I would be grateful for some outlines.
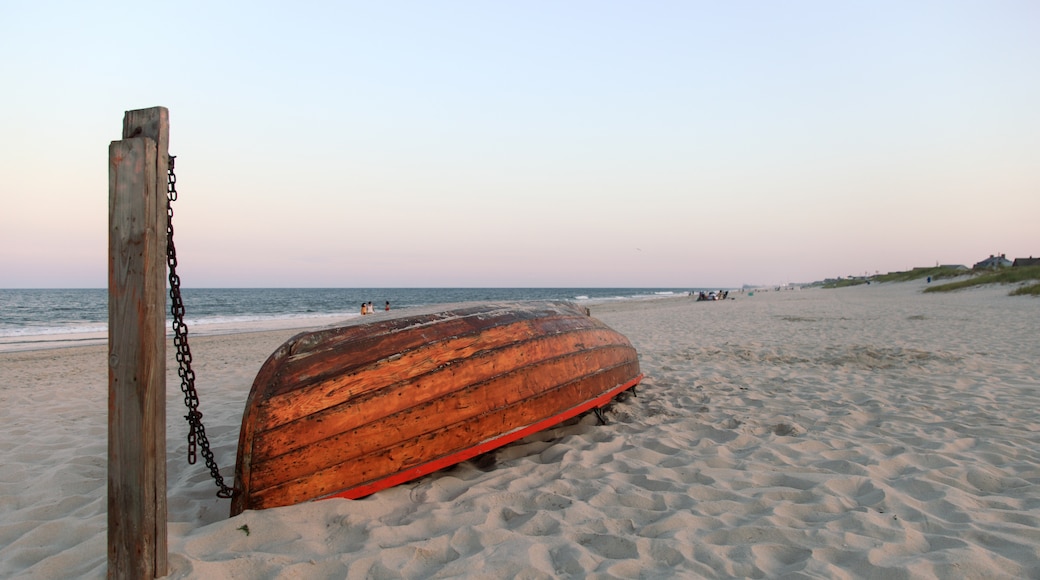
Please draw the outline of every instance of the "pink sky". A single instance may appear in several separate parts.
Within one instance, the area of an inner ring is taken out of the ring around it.
[[[313,4],[305,9],[269,6],[248,11],[187,5],[143,7],[171,33],[162,66],[116,31],[135,27],[117,7],[20,5],[0,22],[0,47],[23,56],[0,63],[5,89],[0,95],[0,169],[4,210],[0,216],[0,287],[103,287],[107,280],[107,143],[119,137],[124,109],[168,106],[181,199],[175,207],[183,283],[198,287],[253,286],[558,286],[699,287],[786,283],[947,263],[971,264],[994,253],[1040,256],[1040,107],[1040,8],[1033,2],[872,3],[861,7],[815,1],[794,8],[767,3],[733,6],[708,3],[527,3],[508,6],[461,2],[444,5]]]

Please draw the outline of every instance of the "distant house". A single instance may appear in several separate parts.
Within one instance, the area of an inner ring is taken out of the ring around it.
[[[977,270],[990,269],[994,269],[1012,266],[1012,262],[1006,259],[1005,255],[1003,254],[997,256],[992,255],[988,258],[973,265],[973,269]]]
[[[1012,265],[1014,267],[1035,266],[1040,265],[1040,258],[1034,258],[1031,256],[1028,258],[1019,258],[1015,259]]]

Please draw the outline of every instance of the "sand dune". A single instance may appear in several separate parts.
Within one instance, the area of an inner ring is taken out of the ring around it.
[[[359,500],[328,500],[228,517],[228,500],[219,500],[204,468],[185,465],[186,434],[175,372],[169,373],[169,531],[171,578],[404,578],[478,576],[492,578],[615,577],[1040,578],[1040,337],[1040,300],[1006,297],[1006,288],[983,288],[942,296],[920,294],[923,282],[827,290],[759,292],[723,302],[699,303],[685,297],[594,306],[593,314],[628,336],[639,351],[646,378],[636,397],[615,404],[604,427],[588,416],[501,449],[489,456]],[[106,383],[104,346],[0,353],[0,577],[103,577],[106,569]],[[292,330],[200,338],[192,344],[207,429],[226,478],[232,473],[240,414],[253,376],[265,358]]]

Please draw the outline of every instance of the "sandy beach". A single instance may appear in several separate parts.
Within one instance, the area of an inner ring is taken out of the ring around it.
[[[945,295],[923,294],[924,281],[848,288],[731,293],[733,300],[700,303],[686,297],[595,305],[591,313],[629,337],[639,352],[645,379],[634,398],[614,404],[603,427],[591,415],[504,447],[490,461],[468,462],[360,500],[327,500],[228,517],[229,500],[219,499],[203,465],[187,466],[183,402],[173,360],[168,361],[168,478],[170,578],[663,578],[1040,578],[1040,299],[1007,296],[1007,287],[984,287]],[[104,344],[0,352],[0,578],[104,578],[106,571],[106,356]],[[225,478],[232,477],[241,412],[253,377],[267,356],[298,329],[201,336],[191,342],[204,420]]]

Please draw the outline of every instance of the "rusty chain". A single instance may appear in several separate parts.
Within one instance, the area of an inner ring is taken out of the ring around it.
[[[189,424],[188,443],[188,463],[194,465],[197,459],[197,448],[201,448],[201,453],[219,490],[217,496],[223,498],[231,498],[234,490],[225,484],[215,460],[202,421],[202,413],[198,410],[199,400],[195,385],[195,374],[191,367],[192,357],[188,341],[188,328],[184,321],[185,310],[180,289],[180,278],[176,272],[177,260],[174,243],[173,214],[172,202],[177,201],[176,180],[174,169],[175,156],[169,155],[167,199],[167,256],[172,322],[179,376],[181,380],[181,389],[188,412],[185,418]]]

